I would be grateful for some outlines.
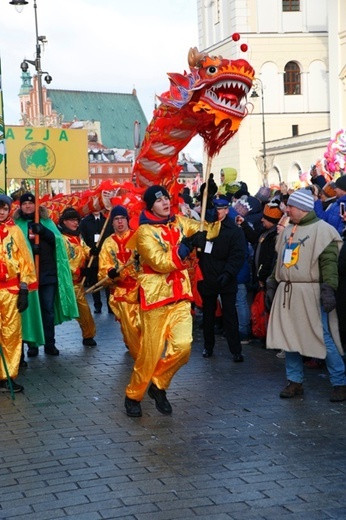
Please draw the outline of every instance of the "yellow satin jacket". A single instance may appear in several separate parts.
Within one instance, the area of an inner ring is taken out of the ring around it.
[[[76,285],[81,282],[83,277],[81,273],[81,268],[86,267],[90,254],[90,249],[83,240],[81,236],[78,236],[63,234],[66,249],[73,280],[73,284]]]
[[[120,269],[120,276],[116,278],[110,287],[110,291],[115,301],[124,301],[128,303],[138,303],[138,276],[140,269],[139,262],[135,255],[136,253],[133,246],[129,246],[129,242],[132,241],[135,231],[129,230],[122,235],[113,234],[104,241],[99,257],[99,267],[98,278],[101,279],[107,277],[108,271],[113,268]],[[135,261],[130,265],[124,268],[124,265],[132,261]]]
[[[10,293],[18,293],[20,282],[26,283],[30,289],[37,289],[37,281],[35,271],[35,267],[31,253],[28,247],[23,233],[19,227],[17,227],[11,218],[5,222],[0,224],[0,289],[6,288]]]
[[[152,221],[140,225],[137,231],[137,247],[143,271],[139,276],[140,292],[140,304],[142,309],[147,310],[183,300],[193,300],[190,281],[187,268],[189,263],[180,259],[178,253],[179,245],[184,236],[188,237],[199,231],[199,222],[193,220],[177,214],[174,219],[166,224],[157,224]]]

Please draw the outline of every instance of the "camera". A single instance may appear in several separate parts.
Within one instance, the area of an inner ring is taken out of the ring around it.
[[[340,216],[343,217],[345,213],[345,204],[344,202],[340,202],[340,207],[339,205],[340,211]]]

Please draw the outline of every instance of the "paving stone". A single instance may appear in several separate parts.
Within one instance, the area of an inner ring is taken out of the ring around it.
[[[38,358],[28,358],[28,369],[21,369],[18,379],[25,387],[25,394],[16,394],[14,402],[8,394],[0,394],[0,415],[2,426],[0,433],[0,520],[44,520],[68,518],[74,520],[166,520],[200,518],[220,520],[344,520],[346,504],[344,488],[346,477],[346,453],[344,448],[346,403],[329,403],[330,384],[325,370],[305,370],[304,398],[281,400],[278,395],[285,382],[284,360],[277,359],[274,351],[263,350],[256,341],[244,347],[245,363],[233,364],[224,339],[218,335],[214,358],[202,358],[202,336],[199,328],[194,327],[194,342],[189,363],[177,373],[167,393],[174,409],[171,417],[161,416],[147,394],[142,402],[143,417],[136,419],[127,417],[124,410],[124,391],[129,379],[133,362],[122,342],[119,327],[112,316],[104,313],[96,317],[98,347],[86,350],[81,344],[81,334],[77,322],[64,323],[56,328],[57,342],[61,352],[58,358],[47,357],[41,348]]]

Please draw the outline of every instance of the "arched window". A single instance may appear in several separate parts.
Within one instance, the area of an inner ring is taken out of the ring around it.
[[[299,11],[300,9],[300,0],[283,0],[282,5],[283,10],[284,12],[291,11]]]
[[[299,65],[295,62],[291,61],[286,64],[284,71],[284,91],[285,95],[294,95],[301,94],[300,70]]]

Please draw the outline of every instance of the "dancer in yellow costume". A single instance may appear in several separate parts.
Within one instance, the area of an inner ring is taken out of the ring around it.
[[[28,286],[38,289],[35,273],[35,267],[23,233],[9,216],[12,200],[4,194],[0,194],[0,319],[1,323],[0,334],[0,343],[4,356],[14,392],[20,392],[24,387],[11,380],[17,377],[22,350],[22,331],[20,314],[28,307]],[[0,364],[0,392],[11,392],[4,365],[1,359]]]
[[[107,238],[103,244],[99,257],[99,280],[107,277],[115,283],[110,286],[110,291],[109,304],[116,318],[120,323],[121,330],[125,344],[128,348],[133,359],[136,359],[140,343],[140,324],[138,294],[138,281],[137,277],[139,268],[139,264],[134,251],[129,246],[129,242],[133,236],[134,231],[129,228],[129,217],[126,208],[120,205],[116,205],[111,211],[110,218],[114,230],[114,234]],[[123,266],[131,262],[131,264],[124,268]]]
[[[189,359],[192,341],[191,288],[185,260],[194,248],[204,248],[206,233],[199,231],[199,223],[185,217],[171,214],[170,199],[167,190],[161,186],[155,185],[148,188],[143,196],[147,207],[141,214],[136,240],[143,272],[139,275],[140,293],[141,345],[134,366],[130,382],[126,389],[125,405],[127,416],[138,417],[142,416],[141,401],[149,384],[148,395],[155,400],[156,408],[162,413],[168,415],[172,414],[172,408],[166,396],[166,391],[174,375]]]
[[[81,284],[83,278],[88,275],[88,268],[86,266],[90,256],[90,248],[86,245],[79,232],[79,225],[81,218],[79,214],[74,208],[71,207],[64,210],[59,219],[59,223],[58,228],[62,234],[64,239],[72,276],[79,314],[78,322],[82,331],[83,341],[83,345],[92,347],[97,345],[94,337],[96,334],[96,328],[85,294],[84,288]]]

